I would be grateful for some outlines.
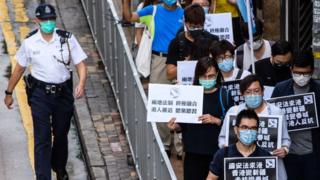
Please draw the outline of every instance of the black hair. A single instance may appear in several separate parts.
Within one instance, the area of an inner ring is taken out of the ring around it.
[[[253,37],[261,36],[263,33],[264,26],[262,21],[260,19],[256,18],[254,22],[255,22],[256,31],[253,35]],[[244,22],[240,23],[240,24],[243,38],[245,39],[249,39],[248,23],[245,23]]]
[[[200,58],[197,63],[195,70],[194,82],[193,85],[199,85],[199,80],[200,76],[206,75],[205,74],[208,70],[211,67],[215,68],[216,72],[217,72],[216,87],[219,87],[221,84],[222,79],[222,75],[218,67],[218,64],[211,58],[207,56],[207,57]]]
[[[313,50],[304,50],[304,51],[296,53],[295,57],[294,57],[292,62],[291,67],[295,66],[298,67],[306,67],[310,66],[312,70],[313,68],[314,70],[314,57],[312,51]]]
[[[239,127],[240,123],[241,125],[241,120],[245,118],[251,119],[255,119],[257,123],[257,126],[259,126],[259,118],[255,111],[251,109],[247,109],[243,110],[239,113],[238,114],[236,118],[236,124],[235,126]]]
[[[273,44],[271,48],[272,54],[272,56],[283,55],[284,55],[290,52],[292,53],[292,48],[289,42],[282,40],[278,40],[280,41],[277,41]]]
[[[216,60],[218,56],[222,55],[222,54],[224,55],[228,50],[233,56],[234,54],[235,47],[228,41],[226,40],[222,40],[220,41],[216,41],[211,44],[210,48],[210,52],[213,58],[214,59]]]
[[[243,94],[250,85],[255,82],[258,81],[262,91],[264,90],[264,88],[261,80],[259,76],[255,74],[252,74],[245,77],[245,78],[240,81],[240,92]]]
[[[198,25],[202,25],[203,27],[205,20],[205,14],[203,9],[199,4],[195,3],[196,4],[192,4],[186,7],[184,11],[184,16],[185,22],[192,24]]]

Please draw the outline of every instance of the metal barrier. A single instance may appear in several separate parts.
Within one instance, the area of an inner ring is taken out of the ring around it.
[[[166,154],[155,123],[146,123],[146,113],[147,99],[141,83],[125,36],[122,27],[118,22],[119,18],[112,0],[81,0],[98,50],[103,60],[108,78],[111,82],[112,87],[117,100],[118,105],[132,154],[134,159],[137,172],[140,179],[148,180],[153,179],[164,179],[162,180],[177,179],[170,162]]]

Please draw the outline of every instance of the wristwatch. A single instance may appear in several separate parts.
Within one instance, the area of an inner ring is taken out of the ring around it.
[[[12,95],[13,93],[14,92],[10,92],[6,90],[5,89],[5,94],[8,95]]]

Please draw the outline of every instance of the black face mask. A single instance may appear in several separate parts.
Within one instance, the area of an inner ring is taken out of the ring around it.
[[[204,29],[199,29],[191,30],[189,29],[188,31],[190,35],[193,39],[196,39],[200,37],[204,31]]]
[[[289,79],[291,77],[290,64],[274,64],[273,66],[275,73],[277,81],[278,82]]]

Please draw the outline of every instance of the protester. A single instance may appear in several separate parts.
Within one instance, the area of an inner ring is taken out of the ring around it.
[[[290,64],[292,57],[292,49],[289,43],[289,42],[280,40],[274,43],[271,50],[272,51],[272,55],[270,58],[266,58],[256,62],[255,63],[256,74],[261,77],[262,83],[263,85],[270,86],[274,86],[278,83],[280,82],[291,78],[290,65]],[[252,71],[252,66],[250,66],[249,71],[253,72]]]
[[[172,80],[176,79],[177,73],[177,61],[190,60],[196,60],[204,56],[208,56],[208,53],[198,53],[196,49],[204,49],[200,46],[206,46],[209,50],[210,43],[214,41],[218,41],[219,40],[217,36],[213,35],[208,32],[204,30],[205,15],[202,7],[198,4],[193,4],[185,8],[184,15],[184,22],[186,31],[179,33],[170,43],[168,55],[166,63],[167,79]],[[203,42],[202,38],[203,39],[207,39],[208,42]]]
[[[219,147],[222,148],[226,146],[226,130],[227,126],[226,122],[227,122],[226,118],[231,114],[235,114],[239,113],[242,109],[252,109],[259,115],[280,115],[283,117],[282,130],[281,148],[274,150],[271,154],[279,157],[279,179],[286,179],[286,173],[282,159],[288,154],[289,149],[291,141],[289,135],[288,136],[287,123],[285,117],[281,109],[271,104],[264,101],[263,96],[264,92],[264,88],[260,79],[257,75],[249,75],[243,79],[240,83],[240,93],[244,96],[245,102],[239,105],[234,106],[229,109],[227,113],[220,132],[219,137]]]
[[[241,70],[238,68],[234,66],[234,52],[235,48],[234,47],[229,41],[225,40],[221,40],[220,42],[216,42],[212,44],[210,50],[211,50],[211,54],[213,58],[218,64],[218,65],[223,77],[223,81],[227,82],[228,81],[232,81],[242,79],[247,76],[250,75],[250,72],[246,70]]]
[[[177,5],[177,0],[162,0],[163,3],[156,5],[156,9],[151,5],[146,7],[135,13],[131,13],[130,6],[131,0],[124,0],[123,6],[123,10],[124,14],[126,20],[133,22],[141,22],[147,25],[153,37],[152,48],[152,53],[150,75],[149,82],[151,83],[170,84],[171,82],[167,80],[166,71],[166,59],[170,42],[176,35],[178,31],[182,26],[183,18],[183,9]],[[157,126],[162,140],[166,150],[169,157],[170,155],[171,134],[165,123],[158,123]],[[156,10],[154,18],[152,16],[154,10]]]
[[[234,128],[234,131],[238,139],[236,143],[229,146],[221,149],[216,152],[213,159],[210,164],[207,180],[212,180],[223,179],[224,175],[223,176],[224,170],[224,158],[231,157],[253,157],[266,156],[270,156],[269,152],[256,145],[258,126],[259,128],[259,119],[255,111],[250,109],[248,110],[242,110],[237,116],[236,120],[236,124]]]
[[[240,14],[237,7],[237,3],[236,0],[211,0],[210,14],[211,13],[231,13],[232,17],[232,22],[234,39],[234,43],[236,46],[237,47],[241,45],[244,41],[243,37],[241,33],[240,24]]]
[[[319,146],[320,138],[320,127],[309,130],[291,131],[289,133],[292,142],[289,150],[289,154],[284,158],[284,161],[288,176],[288,180],[295,180],[308,179],[313,180],[320,179],[320,144]],[[315,93],[316,104],[318,116],[320,112],[320,82],[313,79],[312,75],[314,71],[314,58],[311,52],[305,51],[295,57],[291,66],[292,79],[287,80],[277,84],[273,92],[272,97],[276,97],[292,95],[306,93],[311,92]],[[315,119],[313,120],[319,121],[319,119]]]
[[[185,154],[184,165],[184,180],[205,179],[207,176],[209,165],[213,155],[218,149],[218,136],[224,115],[224,111],[233,105],[232,99],[225,89],[221,88],[221,73],[219,72],[218,65],[210,57],[204,57],[199,60],[196,66],[194,85],[200,85],[204,87],[203,115],[198,118],[203,124],[193,124],[175,123],[175,118],[171,119],[168,124],[169,128],[175,131],[182,132]]]
[[[263,39],[263,24],[261,20],[257,19],[255,21],[255,27],[256,31],[253,35],[253,45],[254,55],[253,59],[255,63],[257,61],[259,60],[271,57],[271,47],[273,43],[274,42]],[[240,23],[241,27],[242,35],[244,38],[246,42],[240,46],[236,49],[236,57],[237,62],[236,63],[238,68],[241,69],[248,70],[250,66],[252,63],[251,57],[250,46],[248,28],[248,24],[246,23]]]

